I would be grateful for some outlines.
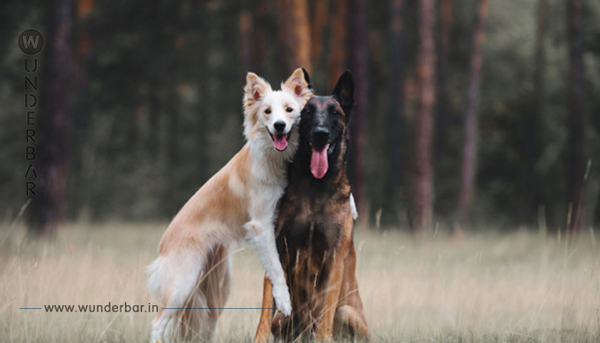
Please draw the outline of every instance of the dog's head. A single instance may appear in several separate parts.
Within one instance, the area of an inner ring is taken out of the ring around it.
[[[299,120],[301,110],[312,94],[305,76],[303,69],[299,68],[283,83],[280,91],[273,91],[269,83],[252,72],[248,72],[244,98],[244,113],[245,117],[244,126],[244,134],[248,140],[255,140],[265,136],[270,137],[275,149],[279,151],[285,150],[288,146],[292,132]]]
[[[310,155],[310,169],[313,176],[318,179],[322,179],[341,154],[345,154],[348,136],[346,128],[349,122],[354,103],[354,82],[350,72],[346,71],[340,77],[333,91],[331,96],[314,96],[306,103],[301,115],[300,129],[302,149]]]

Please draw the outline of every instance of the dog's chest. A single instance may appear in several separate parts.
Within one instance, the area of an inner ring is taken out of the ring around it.
[[[334,254],[339,251],[339,244],[343,230],[343,222],[344,212],[349,211],[349,207],[339,206],[332,202],[330,197],[312,197],[292,198],[281,206],[277,225],[278,235],[276,240],[281,262],[287,276],[288,287],[295,290],[292,296],[293,307],[296,314],[295,321],[298,321],[299,327],[305,327],[312,322],[311,315],[321,313],[323,295],[326,291]]]
[[[347,216],[348,206],[342,206],[331,202],[329,197],[323,197],[301,196],[287,201],[283,200],[277,224],[277,229],[278,234],[277,241],[280,253],[285,252],[293,255],[310,253],[314,258],[320,260],[325,256],[327,251],[333,251],[337,246],[342,230],[345,216]]]

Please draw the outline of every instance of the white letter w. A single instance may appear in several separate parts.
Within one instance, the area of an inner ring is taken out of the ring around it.
[[[41,37],[37,36],[35,37],[35,41],[33,35],[28,35],[30,36],[23,36],[23,41],[25,48],[29,48],[29,45],[33,45],[33,48],[36,50],[39,42],[39,38]]]

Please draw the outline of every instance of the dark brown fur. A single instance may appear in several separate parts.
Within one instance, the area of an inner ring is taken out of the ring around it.
[[[350,201],[351,188],[346,176],[346,158],[349,136],[346,128],[353,106],[353,84],[350,72],[345,72],[340,79],[332,96],[314,96],[303,109],[300,127],[300,147],[289,170],[289,184],[279,204],[279,216],[276,222],[277,248],[291,294],[293,312],[289,318],[278,313],[273,316],[273,310],[263,310],[255,340],[262,343],[268,339],[270,330],[276,337],[289,341],[299,337],[315,338],[328,341],[334,335],[347,335],[368,338],[368,331],[355,273],[356,257],[353,244],[353,221],[351,216]],[[327,144],[333,147],[328,155],[329,168],[324,177],[318,180],[311,173],[310,166],[312,147]],[[263,298],[263,308],[271,308],[273,304],[269,281],[266,277]],[[314,137],[316,126],[329,132],[327,139]]]

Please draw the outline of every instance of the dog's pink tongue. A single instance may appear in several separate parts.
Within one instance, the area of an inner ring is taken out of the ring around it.
[[[310,167],[312,173],[315,178],[319,179],[323,178],[326,173],[327,173],[328,167],[327,151],[329,147],[329,143],[321,151],[317,151],[314,147],[313,149],[311,159],[311,163]]]
[[[288,143],[287,139],[287,135],[283,134],[275,134],[274,136],[273,143],[276,149],[280,151],[282,151],[287,148]]]

